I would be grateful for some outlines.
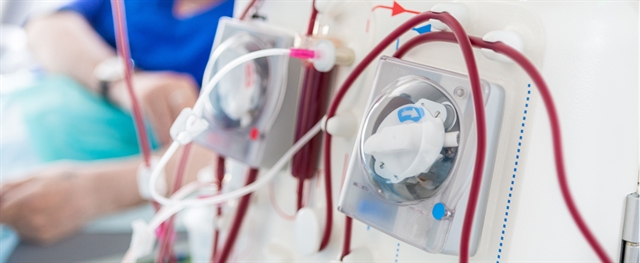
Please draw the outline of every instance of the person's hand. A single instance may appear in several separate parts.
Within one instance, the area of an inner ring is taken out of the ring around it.
[[[50,244],[77,231],[94,216],[97,204],[86,181],[79,175],[75,173],[70,165],[54,165],[45,170],[38,172],[32,177],[0,185],[0,223],[9,225],[18,232],[22,239],[41,244]]]
[[[188,75],[170,72],[136,72],[133,76],[133,84],[138,101],[145,117],[149,121],[153,128],[155,134],[163,145],[171,141],[169,130],[174,121],[182,110],[186,107],[193,107],[197,98],[197,83]],[[127,110],[131,111],[131,102],[124,79],[114,83],[110,91],[110,98],[117,104]]]

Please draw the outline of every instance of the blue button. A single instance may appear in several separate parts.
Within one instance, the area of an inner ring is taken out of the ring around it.
[[[433,217],[437,220],[441,220],[445,215],[446,213],[446,209],[443,203],[437,203],[433,208],[432,213]]]

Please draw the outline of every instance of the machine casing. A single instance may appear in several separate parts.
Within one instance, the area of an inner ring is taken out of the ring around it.
[[[380,61],[366,113],[360,126],[360,131],[347,170],[347,175],[340,198],[338,209],[349,216],[396,238],[432,253],[458,254],[459,242],[461,230],[475,158],[476,142],[475,125],[470,83],[467,76],[452,72],[384,56]],[[407,76],[422,78],[436,86],[451,99],[455,106],[460,126],[460,139],[457,156],[448,177],[436,194],[428,198],[405,202],[395,202],[384,198],[376,191],[384,191],[375,186],[368,177],[369,170],[365,168],[359,146],[367,124],[368,113],[374,111],[379,95],[388,92],[388,86]],[[503,114],[504,92],[500,86],[482,81],[487,121],[487,154],[481,192],[475,217],[470,249],[471,254],[475,254],[482,229],[498,139]],[[438,202],[447,207],[448,216],[437,221],[431,213]],[[459,92],[463,96],[454,95],[454,91]]]
[[[207,104],[205,117],[210,124],[209,128],[194,140],[199,144],[203,145],[226,157],[235,159],[252,167],[271,167],[292,145],[297,104],[299,84],[301,77],[301,62],[295,59],[291,59],[287,56],[272,56],[266,58],[267,64],[261,74],[265,75],[260,84],[263,88],[259,109],[255,110],[255,116],[249,125],[241,126],[225,125],[229,122],[218,114],[216,102],[216,88],[211,92],[210,99],[211,103]],[[203,83],[207,82],[215,73],[215,61],[229,47],[238,44],[256,42],[260,49],[269,48],[292,48],[294,41],[294,34],[259,23],[246,22],[224,17],[220,21],[217,33],[214,42],[209,62],[205,71]]]

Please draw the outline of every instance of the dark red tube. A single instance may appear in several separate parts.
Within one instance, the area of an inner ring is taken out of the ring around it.
[[[344,257],[348,255],[350,252],[352,232],[353,219],[350,217],[346,216],[345,219],[345,228],[343,244],[340,259],[342,261]]]
[[[522,54],[516,50],[505,44],[500,42],[485,42],[481,38],[469,36],[471,43],[476,47],[490,49],[498,53],[505,55],[517,63],[530,77],[539,91],[547,111],[550,122],[557,176],[564,201],[574,221],[586,240],[602,262],[613,262],[608,256],[603,248],[589,229],[579,212],[571,194],[568,184],[565,167],[559,118],[551,93],[544,79],[533,64]],[[394,56],[401,57],[407,52],[416,46],[429,42],[438,41],[457,43],[457,41],[453,34],[444,32],[434,32],[415,37],[401,47]],[[472,224],[469,222],[465,219],[465,224]]]
[[[297,190],[297,203],[296,205],[298,210],[302,209],[304,205],[303,202],[304,182],[306,181],[303,179],[298,179]]]
[[[223,186],[223,181],[225,174],[225,157],[219,155],[216,159],[216,171],[215,176],[216,174],[217,187],[218,193],[221,193]],[[217,252],[218,245],[220,232],[217,225],[216,226],[214,221],[214,228],[215,229],[214,234],[213,246],[212,250],[211,261],[214,262]],[[222,214],[222,207],[219,203],[217,206],[217,214],[216,219],[219,220]]]
[[[315,26],[315,23],[318,12],[316,8],[315,7],[315,0],[312,0],[312,9],[308,24],[307,28],[306,35],[309,36],[313,34],[313,30]]]
[[[226,263],[232,251],[239,233],[241,227],[247,212],[251,198],[251,192],[241,198],[235,215],[224,245],[220,252],[220,255],[215,258],[217,259],[213,262],[222,263]],[[258,170],[252,167],[249,171],[245,181],[245,185],[248,185],[252,183],[256,180],[258,174]]]
[[[316,124],[323,116],[326,111],[330,92],[330,88],[333,81],[333,71],[329,72],[319,72],[311,65],[305,65],[298,104],[298,111],[294,141],[298,140]],[[297,206],[298,211],[302,207],[304,193],[303,188],[304,180],[312,178],[316,172],[321,148],[321,136],[317,135],[294,155],[292,159],[292,175],[298,179]],[[311,14],[309,18],[306,36],[312,36],[318,11],[315,8],[315,0],[313,0]]]
[[[111,0],[112,12],[116,36],[116,42],[117,50],[124,62],[125,74],[124,75],[125,82],[132,106],[132,111],[140,149],[142,154],[144,163],[146,167],[150,167],[151,163],[151,148],[144,124],[141,110],[134,90],[132,78],[133,71],[131,63],[131,58],[128,39],[127,35],[126,16],[124,8],[123,0]]]
[[[300,97],[299,96],[298,112],[296,124],[295,141],[299,140],[305,134],[322,118],[327,109],[331,85],[333,81],[333,71],[324,73],[319,72],[310,65],[305,68]],[[322,136],[318,134],[295,154],[292,159],[292,175],[301,181],[312,178],[316,174],[319,156],[321,149]],[[298,203],[302,204],[303,191],[298,191]]]
[[[312,128],[323,116],[329,99],[330,87],[333,81],[333,71],[323,73],[316,70],[310,65],[306,65],[304,74],[300,97],[295,138],[296,141]],[[303,188],[304,180],[312,178],[317,169],[317,163],[321,148],[321,138],[319,135],[315,137],[296,154],[292,159],[292,175],[299,179],[297,198],[297,205],[298,209],[302,208],[302,202],[304,194]],[[321,243],[320,250],[324,249],[328,243],[332,226],[332,192],[330,184],[325,184],[325,192],[327,203],[325,217],[325,232]],[[315,24],[318,11],[315,8],[315,0],[312,0],[312,11],[310,16],[306,33],[307,36],[312,35]]]
[[[257,0],[252,0],[247,6],[242,13],[239,19],[242,20],[246,19],[247,16],[252,7],[256,4]]]
[[[384,38],[354,69],[339,89],[329,107],[327,114],[327,119],[335,116],[338,106],[353,83],[372,61],[378,57],[384,49],[396,40],[400,36],[414,27],[431,19],[436,19],[441,21],[451,28],[457,39],[461,39],[460,43],[461,49],[466,61],[472,89],[475,113],[477,125],[478,143],[477,147],[478,153],[476,160],[474,171],[474,185],[478,177],[481,181],[481,178],[484,165],[484,160],[486,149],[486,134],[484,108],[479,76],[477,69],[470,42],[464,30],[457,20],[447,13],[442,13],[424,12],[410,19],[401,25]],[[324,151],[324,159],[325,183],[328,187],[325,192],[328,195],[327,206],[332,207],[331,192],[331,136],[325,130]],[[324,248],[328,244],[331,231],[329,224],[323,235],[323,239],[321,243],[321,248]],[[468,260],[468,248],[466,252],[467,257],[463,260]],[[475,205],[472,205],[473,208],[472,215],[475,211]],[[472,190],[471,195],[475,194]]]
[[[160,247],[156,261],[157,263],[164,262],[167,258],[171,259],[173,255],[173,237],[175,233],[174,225],[175,217],[176,216],[172,216],[166,223],[162,224],[162,239],[160,239]],[[192,144],[188,144],[184,146],[184,147],[180,157],[178,165],[175,172],[174,180],[169,191],[173,195],[182,185],[184,181],[184,176],[188,162],[191,150]]]

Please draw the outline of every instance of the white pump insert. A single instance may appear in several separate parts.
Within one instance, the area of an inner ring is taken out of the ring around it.
[[[379,175],[389,180],[393,183],[397,183],[407,178],[412,177],[429,170],[434,163],[441,157],[440,153],[443,147],[457,147],[457,140],[451,140],[450,137],[457,138],[457,132],[445,136],[445,128],[442,121],[446,118],[446,111],[443,105],[435,102],[422,99],[415,104],[404,105],[395,109],[382,121],[377,132],[373,134],[365,141],[364,148],[365,154],[373,155],[377,162],[374,168]]]

